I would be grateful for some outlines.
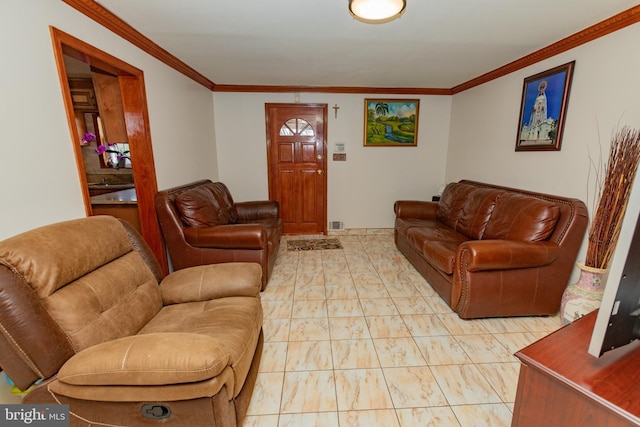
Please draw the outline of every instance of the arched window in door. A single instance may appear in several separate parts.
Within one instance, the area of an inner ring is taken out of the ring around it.
[[[315,134],[313,127],[305,120],[300,118],[289,118],[281,127],[279,133],[280,136],[292,136],[296,135],[305,136],[314,136]]]

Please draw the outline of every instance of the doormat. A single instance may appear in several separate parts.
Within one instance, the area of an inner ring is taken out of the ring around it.
[[[341,244],[337,238],[331,238],[329,239],[312,239],[290,240],[287,241],[287,247],[288,251],[295,251],[318,250],[322,250],[341,249],[343,248]]]

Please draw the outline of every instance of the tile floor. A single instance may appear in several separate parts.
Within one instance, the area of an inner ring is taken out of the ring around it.
[[[561,327],[560,317],[460,320],[394,246],[392,230],[377,230],[369,234],[338,236],[345,249],[335,250],[290,252],[283,243],[271,279],[263,295],[265,346],[259,375],[244,427],[283,427],[287,426],[328,427],[383,426],[387,427],[466,426],[510,426],[520,364],[513,355],[519,349]]]
[[[411,427],[415,426],[462,427],[498,427],[510,425],[520,363],[511,354],[560,327],[559,317],[462,320],[440,299],[421,276],[394,247],[392,230],[370,230],[368,234],[338,236],[344,248],[340,250],[291,252],[282,244],[273,275],[263,295],[265,346],[259,375],[244,427],[349,427],[358,426]],[[19,396],[12,395],[2,372],[0,384],[0,403],[19,403]]]

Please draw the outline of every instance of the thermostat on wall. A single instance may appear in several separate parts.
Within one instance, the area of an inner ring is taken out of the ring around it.
[[[343,143],[335,143],[334,146],[334,152],[337,153],[341,153],[345,152],[345,144]]]

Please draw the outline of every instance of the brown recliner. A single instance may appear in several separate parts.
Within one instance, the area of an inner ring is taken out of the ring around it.
[[[69,404],[72,426],[145,426],[149,425],[202,426],[238,426],[242,424],[256,380],[263,344],[262,322],[263,316],[260,300],[261,267],[253,262],[203,266],[180,270],[164,278],[148,246],[130,226],[112,217],[98,216],[54,224],[33,230],[0,242],[0,365],[19,388],[25,390],[42,378],[22,400],[29,404]]]
[[[251,201],[235,203],[225,183],[202,180],[164,190],[157,193],[155,199],[156,211],[174,270],[198,265],[234,262],[256,262],[262,266],[262,291],[266,287],[275,263],[283,228],[277,201]]]

